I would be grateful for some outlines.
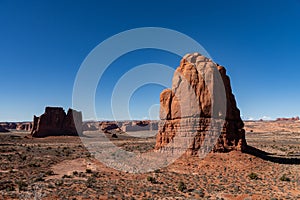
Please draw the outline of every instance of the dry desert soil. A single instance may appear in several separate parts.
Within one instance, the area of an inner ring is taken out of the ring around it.
[[[169,166],[151,172],[134,174],[109,168],[98,160],[87,150],[79,137],[63,136],[57,137],[35,138],[25,137],[29,132],[14,131],[0,134],[0,199],[125,199],[242,199],[279,199],[300,199],[300,121],[277,122],[273,121],[264,122],[245,122],[247,144],[251,147],[246,154],[237,151],[226,153],[210,153],[203,159],[196,157],[182,157]],[[155,144],[155,136],[144,138],[134,138],[122,133],[117,133],[118,138],[110,138],[119,146],[126,150],[134,152],[143,152],[153,149]],[[86,137],[92,138],[98,131],[84,132]]]

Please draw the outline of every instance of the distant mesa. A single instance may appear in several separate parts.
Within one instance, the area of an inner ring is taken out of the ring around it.
[[[184,151],[188,154],[195,155],[202,146],[206,137],[214,127],[212,125],[213,120],[211,112],[214,100],[214,107],[220,102],[226,102],[227,111],[220,113],[225,121],[220,129],[222,134],[217,138],[217,143],[215,144],[216,140],[208,141],[209,145],[213,147],[213,152],[227,152],[233,150],[243,150],[247,146],[245,138],[244,124],[240,116],[240,112],[236,104],[235,98],[232,92],[229,78],[226,74],[226,69],[198,53],[195,53],[184,56],[174,74],[172,84],[172,89],[166,89],[160,93],[160,116],[161,120],[156,140],[156,144],[155,149],[163,151],[173,150],[171,152],[180,151]],[[215,97],[213,99],[211,92],[215,86],[216,73],[220,74],[220,79],[224,84],[224,99],[217,99],[218,93],[214,93]],[[185,150],[185,144],[188,140],[188,145]],[[195,98],[195,103],[190,99]],[[190,96],[192,93],[195,97]]]
[[[98,128],[99,126],[98,122],[93,122],[95,121],[90,122],[86,121],[87,122],[83,122],[82,129],[84,131],[96,131],[100,128]]]
[[[1,124],[0,122],[0,126],[2,126],[2,128],[7,129],[16,129],[17,125],[17,123],[11,122],[2,122]]]
[[[118,129],[119,129],[119,125],[118,122],[110,121],[102,121],[104,122],[100,122],[99,127],[101,130],[106,132],[111,130]]]
[[[276,121],[299,121],[299,119],[300,121],[299,116],[295,116],[297,117],[287,118],[277,118]]]
[[[62,135],[77,136],[81,134],[82,134],[82,113],[75,110],[71,109],[68,110],[67,115],[62,107],[46,107],[45,109],[45,113],[43,114],[39,117],[34,116],[32,129],[31,134],[34,137],[58,136]]]
[[[3,125],[0,125],[0,132],[8,132],[10,131],[6,129],[1,126]]]
[[[148,121],[134,121],[128,122],[123,124],[121,128],[123,132],[140,131],[149,131],[158,130],[158,122],[156,121],[152,121],[146,120]]]
[[[33,126],[33,123],[31,122],[20,122],[16,124],[16,128],[14,129],[21,131],[31,131]]]
[[[114,130],[126,132],[145,131],[149,131],[158,130],[158,121],[142,120],[144,121],[106,121],[100,122],[99,127],[101,131],[106,131]]]
[[[26,131],[31,131],[32,129],[33,123],[31,122],[1,122],[0,124],[2,127],[3,128],[9,130]]]

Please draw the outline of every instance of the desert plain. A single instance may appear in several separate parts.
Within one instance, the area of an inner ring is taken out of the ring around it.
[[[255,150],[249,152],[233,151],[226,153],[209,153],[205,158],[201,159],[197,156],[183,156],[170,165],[151,172],[134,174],[129,172],[116,170],[108,167],[96,158],[86,149],[79,136],[53,136],[42,138],[30,138],[30,132],[11,130],[11,132],[0,134],[0,199],[109,199],[249,199],[300,199],[300,121],[246,121],[245,125],[247,145]],[[112,137],[113,133],[107,133],[108,138],[120,147],[128,151],[137,152],[151,151],[155,145],[155,136],[147,137],[132,137],[121,131],[114,131],[118,138]],[[98,131],[84,131],[85,136],[93,137]]]

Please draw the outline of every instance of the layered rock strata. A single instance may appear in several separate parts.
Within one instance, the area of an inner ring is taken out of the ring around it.
[[[245,138],[244,124],[240,116],[240,112],[236,104],[235,98],[232,92],[230,80],[226,73],[226,69],[207,58],[197,53],[184,56],[174,74],[172,82],[172,89],[165,89],[160,95],[160,115],[161,121],[159,125],[159,130],[157,135],[155,148],[162,151],[169,150],[174,152],[179,151],[184,151],[189,154],[197,154],[201,151],[206,153],[210,151],[219,152],[225,152],[233,150],[243,150],[247,146]]]

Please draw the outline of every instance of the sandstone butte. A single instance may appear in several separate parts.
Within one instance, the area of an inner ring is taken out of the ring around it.
[[[34,116],[33,123],[33,127],[31,132],[31,136],[36,137],[57,136],[62,135],[79,136],[77,135],[82,134],[82,113],[75,110],[71,109],[68,110],[67,115],[62,107],[46,107],[45,110],[44,114],[43,114],[39,117]]]
[[[172,152],[177,151],[183,151],[187,154],[194,155],[201,151],[226,152],[234,150],[239,150],[243,151],[247,146],[245,135],[244,124],[240,116],[240,112],[236,105],[236,101],[231,88],[230,80],[226,73],[226,69],[198,53],[188,54],[182,58],[180,65],[175,71],[172,82],[172,89],[166,89],[161,92],[160,97],[160,116],[161,120],[156,140],[155,149],[163,151],[171,150]]]

